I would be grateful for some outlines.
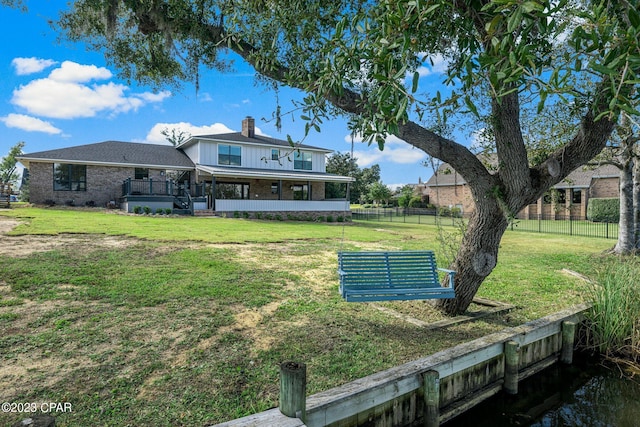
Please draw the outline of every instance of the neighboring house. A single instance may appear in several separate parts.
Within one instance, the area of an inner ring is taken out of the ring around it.
[[[593,168],[580,168],[570,173],[568,177],[553,187],[554,191],[547,194],[535,203],[527,206],[516,216],[521,219],[563,219],[571,217],[575,219],[585,219],[588,202],[590,198],[619,198],[619,170],[613,165],[604,165]],[[475,208],[469,187],[463,177],[445,163],[440,166],[436,172],[425,185],[420,187],[423,196],[428,196],[430,203],[438,206],[455,207],[460,209],[463,214],[469,215]]]
[[[343,183],[346,188],[353,178],[325,173],[325,156],[332,151],[301,144],[291,147],[289,142],[255,134],[254,118],[248,117],[243,120],[242,132],[192,137],[176,147],[170,146],[110,141],[22,155],[18,159],[30,172],[30,202],[40,204],[49,203],[83,205],[117,205],[130,212],[137,206],[148,206],[153,209],[166,208],[190,212],[201,211],[210,213],[261,212],[269,213],[307,212],[311,215],[350,215],[347,198],[329,200],[325,199],[325,182]]]

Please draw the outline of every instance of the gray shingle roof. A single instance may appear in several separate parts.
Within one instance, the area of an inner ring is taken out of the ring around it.
[[[144,167],[150,167],[154,166],[172,168],[194,168],[195,166],[186,154],[173,146],[115,141],[107,141],[96,143],[25,154],[17,158],[25,165],[30,161],[75,162],[98,164],[125,165]]]
[[[562,181],[554,186],[554,188],[589,188],[593,178],[619,177],[619,171],[615,166],[606,164],[601,166],[591,167],[580,167],[572,172]],[[443,163],[438,169],[436,174],[431,177],[426,184],[428,187],[464,185],[466,182],[463,177],[459,174],[447,163]]]

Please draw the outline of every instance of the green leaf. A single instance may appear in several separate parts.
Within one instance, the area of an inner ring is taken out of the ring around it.
[[[464,101],[468,109],[477,117],[479,117],[479,114],[477,108],[473,102],[472,102],[471,98],[467,95],[466,97],[465,95]]]
[[[593,63],[592,62],[591,67],[594,71],[607,75],[611,75],[615,74],[615,71],[598,63]]]
[[[640,27],[640,15],[639,15],[637,10],[633,7],[629,7],[628,10],[628,17],[630,22],[634,28],[636,28]]]
[[[619,104],[619,107],[626,112],[631,115],[640,115],[640,112],[629,105],[625,103],[621,103],[623,104]]]
[[[412,84],[412,90],[411,88],[412,93],[415,93],[417,91],[420,75],[418,71],[415,71],[413,75]]]
[[[539,12],[541,12],[544,10],[544,6],[534,1],[527,1],[522,4],[522,8],[526,13],[530,13],[535,10]]]

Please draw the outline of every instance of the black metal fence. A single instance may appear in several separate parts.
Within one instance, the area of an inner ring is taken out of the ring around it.
[[[618,239],[618,223],[594,222],[571,216],[557,216],[553,219],[539,216],[535,219],[514,219],[509,226],[509,230],[516,231],[533,232],[551,234],[613,239]],[[437,216],[435,209],[414,209],[394,208],[390,209],[352,209],[352,220],[424,224],[431,225],[455,226],[458,221],[467,219],[463,216]]]

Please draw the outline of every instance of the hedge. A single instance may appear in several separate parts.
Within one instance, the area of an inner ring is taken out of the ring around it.
[[[620,214],[619,209],[620,202],[619,198],[590,198],[587,208],[587,219],[594,222],[601,222],[618,223]]]

